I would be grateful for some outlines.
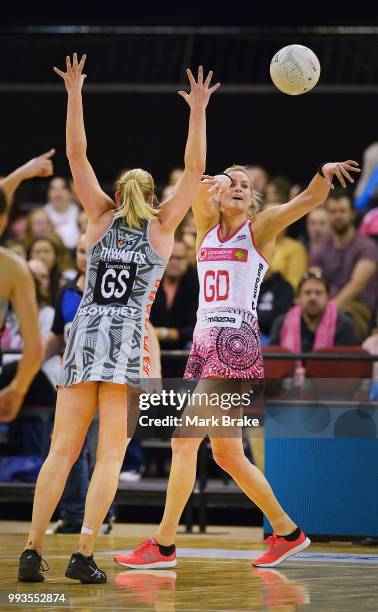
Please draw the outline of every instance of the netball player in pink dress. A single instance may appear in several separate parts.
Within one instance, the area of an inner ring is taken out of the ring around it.
[[[252,380],[264,377],[262,355],[256,310],[259,288],[272,257],[277,236],[280,232],[324,201],[333,185],[332,181],[335,175],[345,189],[347,180],[353,182],[350,172],[359,172],[358,163],[350,160],[345,162],[323,164],[305,190],[288,203],[276,206],[257,214],[251,179],[243,166],[234,166],[217,176],[204,178],[192,205],[197,227],[197,262],[200,285],[199,306],[192,347],[184,378],[206,380],[215,378]],[[275,535],[268,537],[270,546],[264,554],[252,562],[255,567],[273,567],[309,546],[310,541],[280,505],[263,473],[245,457],[241,437],[222,437],[209,433],[213,456],[218,465],[228,472],[243,491],[262,511],[271,523]],[[164,515],[155,537],[146,541],[132,553],[114,558],[119,564],[132,568],[171,567],[176,566],[175,537],[180,518],[195,483],[197,450],[203,439],[199,437],[173,437],[172,442],[172,461]]]

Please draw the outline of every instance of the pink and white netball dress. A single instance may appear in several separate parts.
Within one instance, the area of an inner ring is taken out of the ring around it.
[[[219,224],[210,230],[205,237],[197,254],[197,263],[200,288],[199,305],[193,339],[193,343],[184,376],[185,379],[196,379],[216,376],[230,378],[260,378],[264,376],[261,346],[256,307],[261,284],[268,267],[267,263],[254,246],[251,222],[248,220],[225,240],[221,238]]]

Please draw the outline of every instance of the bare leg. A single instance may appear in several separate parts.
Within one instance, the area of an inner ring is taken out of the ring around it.
[[[275,532],[281,535],[287,535],[296,529],[296,525],[285,512],[277,500],[270,485],[261,471],[249,462],[245,456],[241,438],[220,438],[212,437],[211,441],[213,456],[217,464],[229,474],[244,492],[262,511],[270,522]]]
[[[164,512],[162,520],[157,532],[156,537],[157,541],[164,546],[172,545],[175,541],[176,533],[182,513],[193,489],[195,481],[196,473],[197,454],[202,438],[172,438],[172,459]]]
[[[41,555],[44,534],[53,513],[61,497],[70,471],[72,466],[80,454],[88,428],[95,414],[97,405],[97,382],[85,382],[66,388],[59,388],[58,393],[53,434],[49,453],[39,473],[36,485],[33,507],[32,522],[27,542],[26,548],[36,549]]]
[[[99,415],[99,436],[95,467],[87,494],[83,527],[93,533],[81,533],[77,551],[88,556],[92,554],[97,533],[116,494],[120,472],[129,440],[127,436],[127,385],[102,382],[99,385],[98,397]]]

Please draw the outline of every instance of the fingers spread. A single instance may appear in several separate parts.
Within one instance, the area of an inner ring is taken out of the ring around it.
[[[211,81],[213,75],[213,71],[209,71],[209,72],[204,83],[205,87],[207,88],[209,85]]]
[[[212,87],[209,89],[210,94],[211,93],[212,93],[218,89],[219,89],[219,88],[221,84],[219,83],[216,84]]]
[[[339,169],[340,167],[340,172],[352,183],[354,183],[354,180],[352,176],[348,173],[343,164],[340,164]]]
[[[63,78],[64,78],[65,74],[65,73],[60,70],[56,67],[53,68],[53,69],[57,74]]]
[[[83,55],[78,66],[79,71],[82,71],[86,60],[86,54],[83,54]]]
[[[340,166],[338,165],[335,170],[335,173],[341,184],[345,189],[346,185],[346,184],[342,174],[340,170]]]
[[[196,84],[196,82],[190,69],[188,69],[186,70],[189,81],[192,87],[194,87]]]
[[[344,162],[343,164],[344,168],[345,168],[352,172],[361,172],[361,169],[354,166],[351,166]]]
[[[201,85],[203,84],[203,67],[201,66],[199,66],[198,71],[198,84]]]

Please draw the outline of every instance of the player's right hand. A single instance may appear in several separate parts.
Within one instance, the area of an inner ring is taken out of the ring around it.
[[[209,87],[213,74],[212,70],[209,72],[204,82],[203,79],[203,67],[199,65],[197,81],[196,81],[190,69],[186,70],[191,88],[190,94],[182,90],[178,92],[180,96],[182,96],[193,111],[194,108],[206,108],[211,95],[220,87],[220,82],[211,87]]]
[[[85,53],[78,64],[77,53],[73,53],[73,58],[72,65],[71,62],[70,56],[66,56],[66,72],[61,71],[56,67],[54,67],[54,71],[63,78],[66,87],[67,93],[75,90],[81,90],[85,79],[87,75],[83,74],[82,73],[86,58]]]
[[[43,154],[30,160],[22,167],[23,177],[24,179],[28,179],[39,176],[43,177],[52,176],[54,171],[53,164],[52,160],[50,159],[55,153],[55,149],[51,149]]]

